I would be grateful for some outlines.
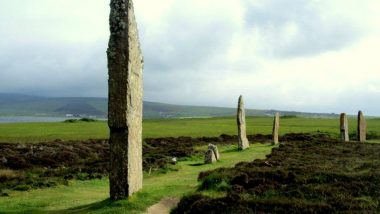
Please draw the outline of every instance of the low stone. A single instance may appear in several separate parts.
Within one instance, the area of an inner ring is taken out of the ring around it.
[[[4,164],[8,162],[8,160],[4,157],[2,157],[1,162]]]
[[[174,165],[178,164],[177,163],[177,159],[178,158],[174,157],[171,159],[171,163]]]
[[[213,152],[215,156],[216,161],[217,160],[220,160],[220,154],[219,154],[217,146],[212,144],[209,144],[208,147],[209,151],[211,149]]]
[[[349,140],[348,123],[347,115],[345,113],[341,113],[340,118],[340,129],[341,141],[344,142],[348,142]]]
[[[212,149],[208,149],[205,154],[205,156],[204,163],[207,164],[211,164],[216,162],[216,158],[213,150]]]
[[[23,149],[27,147],[23,144],[19,144],[19,146],[18,144],[16,148],[19,149]]]

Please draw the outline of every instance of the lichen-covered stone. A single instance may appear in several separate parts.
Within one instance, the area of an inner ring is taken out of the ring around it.
[[[109,46],[107,52],[108,60],[109,82],[108,122],[110,130],[110,196],[112,200],[116,200],[126,198],[142,188],[142,104],[143,88],[142,84],[143,62],[143,58],[140,47],[137,25],[135,19],[132,0],[111,0],[110,6],[111,10],[109,19],[110,31]]]
[[[362,112],[363,111],[359,111],[358,115],[357,124],[357,133],[358,141],[361,142],[365,142],[366,140],[366,121],[364,116]]]
[[[212,144],[209,144],[208,147],[208,149],[210,149],[214,152],[215,158],[216,160],[220,160],[220,154],[219,154],[217,146]]]
[[[347,142],[349,141],[349,137],[348,122],[347,115],[345,113],[341,113],[340,118],[340,129],[341,141],[343,142]]]
[[[214,151],[212,149],[208,149],[205,154],[204,163],[207,164],[211,164],[216,162],[216,159]]]
[[[237,115],[238,136],[239,144],[238,142],[238,147],[241,151],[242,150],[249,148],[249,142],[246,135],[246,130],[245,113],[244,104],[242,94],[239,98],[238,104]]]
[[[273,144],[279,144],[279,134],[280,122],[280,118],[279,113],[276,113],[274,117],[273,128],[272,136],[273,138]]]

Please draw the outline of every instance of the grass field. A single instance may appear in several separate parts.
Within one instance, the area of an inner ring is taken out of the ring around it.
[[[239,153],[236,146],[226,146],[220,147],[222,160],[215,164],[211,165],[202,165],[203,161],[203,157],[198,157],[187,161],[179,162],[178,167],[178,171],[157,175],[144,175],[144,187],[142,191],[127,200],[111,203],[108,199],[108,179],[84,181],[74,181],[68,186],[61,186],[54,188],[34,190],[26,192],[10,192],[10,197],[0,197],[0,213],[15,212],[31,213],[50,212],[77,213],[139,213],[145,210],[149,206],[157,202],[164,197],[179,197],[196,190],[198,186],[197,177],[199,172],[220,167],[231,167],[241,161],[249,161],[259,158],[264,158],[266,154],[270,153],[272,146],[256,144],[249,149]]]
[[[24,192],[9,191],[10,197],[0,197],[0,213],[15,212],[33,213],[48,212],[81,213],[126,213],[139,213],[164,197],[173,196],[178,197],[195,191],[198,186],[197,177],[199,172],[220,167],[229,167],[241,161],[251,161],[258,158],[263,158],[270,153],[272,146],[256,144],[249,149],[243,152],[236,151],[236,147],[224,146],[220,148],[223,160],[214,165],[196,165],[202,162],[202,157],[197,157],[178,163],[178,170],[164,174],[144,175],[144,189],[129,199],[111,203],[108,199],[108,178],[98,180],[82,181],[71,181],[70,185],[52,188],[32,190]],[[32,142],[51,141],[56,139],[69,140],[103,139],[108,137],[107,122],[89,122],[61,123],[34,123],[0,124],[0,142]],[[235,118],[230,117],[226,118],[145,120],[143,124],[143,134],[144,138],[187,136],[197,137],[204,136],[218,136],[222,134],[234,135],[237,131]],[[295,132],[307,133],[320,131],[329,133],[337,137],[339,133],[339,119],[288,118],[281,120],[280,134]],[[273,119],[269,117],[247,117],[247,134],[271,134]],[[369,136],[379,139],[380,133],[380,120],[376,119],[367,119]],[[356,119],[350,119],[350,134],[355,135]]]
[[[0,124],[0,142],[33,142],[50,141],[58,139],[67,140],[108,139],[108,128],[106,122],[85,122],[69,123],[59,122],[57,123],[26,123]],[[221,134],[228,134],[233,135],[237,133],[236,120],[232,117],[224,118],[190,119],[171,119],[149,120],[144,120],[143,125],[143,137],[166,137],[189,136],[195,137],[206,136],[218,136]],[[307,133],[320,131],[330,133],[338,137],[339,131],[339,119],[313,118],[290,118],[280,120],[280,134],[291,133],[289,132]],[[247,117],[247,134],[271,134],[273,118],[269,117]],[[380,136],[380,119],[367,119],[369,136]],[[356,131],[356,119],[350,117],[349,122],[350,134],[354,135]]]

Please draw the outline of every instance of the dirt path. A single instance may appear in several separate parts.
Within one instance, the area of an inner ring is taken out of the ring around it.
[[[170,210],[176,206],[178,204],[179,200],[178,198],[164,198],[164,199],[148,208],[148,210],[143,214],[169,214]]]

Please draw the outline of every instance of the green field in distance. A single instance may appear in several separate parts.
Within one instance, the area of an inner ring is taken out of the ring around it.
[[[24,123],[0,124],[0,142],[31,142],[33,143],[45,141],[53,141],[57,139],[68,140],[108,139],[108,129],[106,121],[98,121],[96,122],[85,122],[67,123],[63,122],[43,123]],[[143,137],[147,138],[189,136],[194,137],[209,136],[219,136],[222,134],[237,135],[236,119],[233,117],[224,117],[222,118],[184,119],[151,119],[143,121]],[[301,133],[326,132],[337,137],[339,136],[339,118],[310,118],[296,117],[294,118],[286,118],[280,119],[280,135],[288,133]],[[271,134],[272,128],[273,118],[269,117],[247,117],[246,121],[247,125],[247,134]],[[369,139],[380,139],[380,119],[367,119],[367,133]],[[356,129],[356,118],[350,118],[349,123],[350,135],[355,137]]]

